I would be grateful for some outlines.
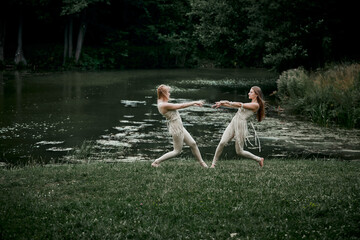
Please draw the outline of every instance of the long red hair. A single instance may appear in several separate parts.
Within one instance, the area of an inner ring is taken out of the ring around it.
[[[252,88],[257,96],[257,101],[259,105],[259,108],[257,112],[257,119],[260,123],[265,117],[265,103],[263,94],[261,88],[257,86],[253,86]]]

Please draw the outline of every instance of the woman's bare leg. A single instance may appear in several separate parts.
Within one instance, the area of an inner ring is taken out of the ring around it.
[[[162,156],[154,161],[152,164],[153,167],[158,167],[160,163],[166,160],[174,157],[180,154],[182,150],[184,141],[184,136],[182,133],[181,135],[173,136],[173,147],[174,147],[173,151],[167,153]]]
[[[242,146],[241,148],[237,142],[236,141],[235,146],[236,152],[237,154],[246,158],[248,158],[254,160],[259,163],[260,167],[263,167],[264,163],[264,158],[259,157],[253,154],[248,151],[245,151]]]
[[[215,152],[211,167],[212,168],[214,168],[216,164],[217,161],[222,153],[223,150],[225,146],[234,136],[235,132],[231,123],[230,123],[225,130]]]
[[[201,154],[197,145],[195,141],[186,129],[184,127],[184,141],[190,148],[193,154],[196,158],[200,164],[202,166],[207,168],[208,167],[206,163],[203,160]]]

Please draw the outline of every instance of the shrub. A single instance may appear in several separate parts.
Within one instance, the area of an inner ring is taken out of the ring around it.
[[[287,107],[288,107],[297,112],[302,111],[303,104],[305,95],[305,90],[309,82],[309,76],[303,68],[299,68],[297,69],[293,69],[283,72],[277,80],[278,96],[283,103],[287,103]]]
[[[282,73],[277,81],[278,92],[278,96],[281,102],[287,109],[297,113],[301,113],[311,118],[311,120],[324,126],[335,124],[350,128],[360,128],[360,64],[342,64],[325,69],[310,73],[301,68],[289,70]]]

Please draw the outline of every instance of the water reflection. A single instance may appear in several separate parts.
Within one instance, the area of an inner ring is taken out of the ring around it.
[[[12,163],[29,161],[31,159],[45,161],[61,161],[71,153],[80,153],[84,161],[103,159],[107,161],[153,160],[172,148],[170,136],[167,132],[165,120],[158,112],[156,106],[156,86],[162,83],[172,86],[172,96],[179,102],[203,99],[207,102],[203,108],[191,107],[180,111],[184,124],[197,142],[205,160],[211,159],[223,131],[235,113],[233,109],[212,109],[211,104],[215,101],[222,99],[237,101],[247,101],[247,92],[252,85],[260,85],[267,96],[275,89],[276,76],[265,71],[257,70],[163,70],[96,72],[73,72],[30,74],[25,72],[0,73],[0,162]],[[262,151],[259,155],[266,157],[278,157],[292,155],[330,157],[339,157],[345,159],[360,159],[360,134],[358,130],[330,129],[319,128],[311,124],[288,118],[270,110],[265,121],[256,124],[262,143]],[[237,158],[233,142],[226,147],[221,159]],[[187,147],[183,151],[182,157],[193,157]],[[248,148],[253,152],[257,149]],[[87,147],[84,142],[90,143]],[[66,160],[75,160],[67,157]]]

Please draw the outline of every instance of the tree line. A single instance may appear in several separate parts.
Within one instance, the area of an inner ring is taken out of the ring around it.
[[[321,67],[328,63],[346,61],[356,61],[360,59],[359,43],[360,38],[357,33],[357,9],[353,1],[323,0],[313,1],[303,0],[117,0],[3,0],[0,4],[0,64],[3,68],[10,65],[34,68],[55,69],[73,67],[89,69],[157,68],[184,67],[263,67],[283,70],[300,66],[307,68]]]

